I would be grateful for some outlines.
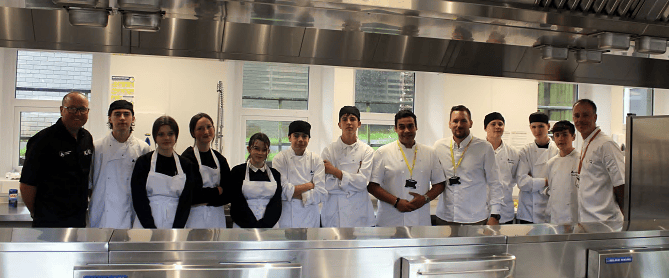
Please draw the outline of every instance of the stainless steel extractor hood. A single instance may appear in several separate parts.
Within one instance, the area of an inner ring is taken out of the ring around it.
[[[669,78],[664,77],[669,65],[666,41],[669,36],[669,0],[489,0],[445,1],[441,0],[375,1],[376,6],[366,5],[366,0],[283,1],[279,0],[237,1],[193,0],[125,0],[121,1],[45,0],[0,0],[0,46],[5,47],[103,52],[261,61],[453,73],[559,81],[664,88],[669,88]],[[82,26],[73,26],[69,20],[71,10],[83,9],[109,15],[107,25],[103,27]]]

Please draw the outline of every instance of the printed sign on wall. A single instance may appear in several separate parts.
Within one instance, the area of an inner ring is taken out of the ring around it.
[[[134,77],[124,76],[112,76],[111,93],[111,102],[122,99],[134,103],[134,84],[135,80]]]

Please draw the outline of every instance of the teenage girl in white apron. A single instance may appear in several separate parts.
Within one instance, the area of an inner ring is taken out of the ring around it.
[[[197,165],[203,181],[203,188],[218,188],[217,195],[209,196],[210,198],[219,198],[223,193],[222,187],[220,187],[222,171],[229,172],[227,161],[224,165],[226,169],[221,169],[222,166],[215,152],[210,148],[210,144],[215,135],[215,131],[211,117],[204,113],[199,113],[192,117],[189,126],[191,134],[195,139],[195,143],[192,149]],[[200,204],[194,204],[191,209],[186,228],[226,228],[226,220],[224,206],[209,206],[207,202]],[[200,155],[200,147],[211,154],[215,163],[216,169],[203,164]],[[210,190],[206,190],[202,194],[212,195]],[[190,151],[186,150],[183,155]]]
[[[262,228],[277,228],[279,219],[281,215],[281,192],[280,177],[277,171],[267,166],[266,161],[269,151],[270,144],[269,139],[264,133],[255,133],[250,139],[248,150],[249,152],[249,158],[246,163],[235,166],[231,172],[233,198],[232,202],[231,213],[234,222],[233,227],[240,228],[239,223],[244,223],[248,226]],[[257,180],[259,175],[267,175],[268,180]],[[250,180],[250,171],[254,170],[255,181]],[[240,181],[243,172],[244,179]],[[273,176],[276,171],[277,177]]]
[[[140,157],[135,166],[131,184],[133,195],[133,202],[137,215],[133,225],[134,228],[143,228],[140,219],[148,219],[144,196],[140,196],[139,192],[145,192],[149,202],[151,215],[156,228],[160,229],[183,228],[190,209],[190,202],[184,203],[179,211],[180,200],[183,194],[187,194],[184,200],[190,200],[191,186],[187,186],[187,175],[184,171],[179,156],[173,151],[178,137],[178,126],[175,120],[168,116],[162,116],[155,121],[152,129],[153,137],[157,147],[156,151]],[[157,172],[156,166],[159,155],[174,159],[176,174],[172,176]],[[145,167],[147,156],[150,156],[150,165],[145,184],[138,181],[138,175],[143,175],[139,168]],[[179,216],[179,223],[174,222]]]

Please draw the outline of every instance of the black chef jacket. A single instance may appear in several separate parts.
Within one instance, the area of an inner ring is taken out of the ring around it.
[[[34,205],[33,227],[86,227],[86,212],[88,205],[88,184],[90,167],[94,147],[91,134],[83,128],[78,130],[77,140],[70,134],[60,118],[55,124],[40,131],[28,141],[25,159],[22,171],[20,182],[37,188]]]

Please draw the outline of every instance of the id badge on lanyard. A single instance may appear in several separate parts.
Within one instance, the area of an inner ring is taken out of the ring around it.
[[[407,167],[410,172],[410,178],[406,180],[405,185],[406,188],[410,188],[415,189],[417,188],[417,183],[418,182],[413,179],[413,170],[415,169],[415,165],[417,156],[418,147],[417,144],[414,152],[414,156],[412,164],[412,166],[409,166],[408,161],[404,152],[398,140],[397,143],[400,150],[403,156],[405,163]]]

